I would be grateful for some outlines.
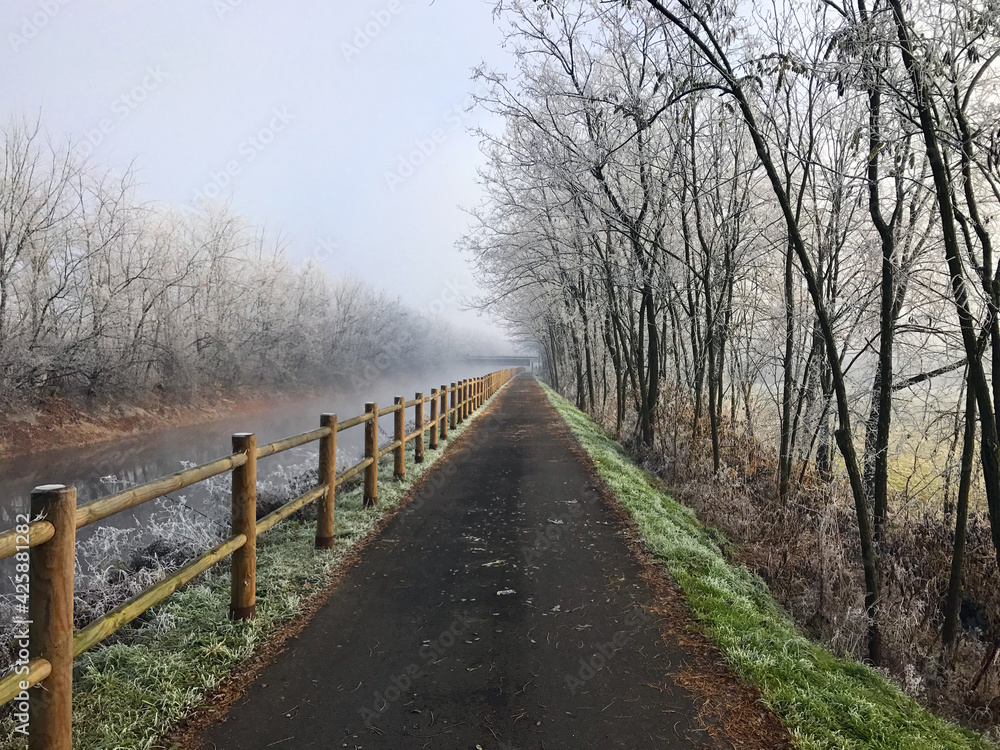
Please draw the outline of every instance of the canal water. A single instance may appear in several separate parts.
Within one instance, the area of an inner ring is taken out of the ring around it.
[[[460,366],[444,372],[415,374],[365,385],[360,393],[336,393],[302,400],[250,414],[199,425],[160,430],[93,445],[58,449],[0,462],[0,531],[13,526],[17,514],[28,511],[31,489],[42,484],[63,484],[77,487],[78,505],[168,475],[187,467],[231,454],[231,435],[237,432],[255,432],[259,444],[318,428],[320,413],[333,412],[342,420],[364,413],[364,402],[375,400],[381,407],[391,404],[394,396],[414,397],[419,390],[429,396],[432,387],[481,374]],[[118,514],[78,532],[79,552],[86,554],[88,538],[105,528],[117,529],[129,535],[135,547],[152,541],[148,522],[155,513],[161,521],[175,510],[208,525],[217,525],[228,513],[228,475],[186,488],[167,497]],[[263,492],[279,492],[286,477],[317,467],[317,446],[316,442],[258,461],[258,482]],[[338,465],[343,469],[359,461],[363,454],[363,426],[357,426],[338,434]],[[9,589],[9,559],[0,564],[0,594]],[[390,438],[393,420],[383,418],[381,443]],[[413,409],[408,410],[407,418],[412,421]]]

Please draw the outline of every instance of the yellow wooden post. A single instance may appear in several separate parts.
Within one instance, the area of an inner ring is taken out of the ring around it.
[[[366,414],[372,414],[371,419],[366,423],[365,434],[365,458],[371,460],[365,470],[364,495],[364,505],[369,506],[377,505],[378,495],[378,402],[372,402],[365,405]]]
[[[28,735],[28,750],[72,750],[73,621],[76,519],[76,489],[60,485],[45,485],[35,488],[31,495],[31,514],[33,519],[43,518],[52,524],[55,530],[54,536],[45,543],[31,549],[29,553],[30,594],[27,614],[30,659],[43,658],[52,666],[49,675],[31,691],[29,700],[30,728]]]
[[[252,433],[239,433],[232,436],[233,453],[246,453],[247,462],[232,471],[232,535],[246,535],[246,543],[233,553],[231,564],[231,594],[230,617],[235,620],[250,620],[255,616],[256,542],[256,435]]]
[[[326,491],[319,501],[317,509],[317,528],[315,544],[317,548],[328,549],[334,547],[336,470],[337,456],[337,414],[322,414],[320,426],[330,428],[330,435],[321,438],[319,444],[319,462],[318,475],[319,483],[326,486]]]
[[[415,428],[416,432],[415,443],[415,463],[424,463],[424,448],[425,404],[424,393],[415,393],[415,398],[417,402],[415,412]]]
[[[437,388],[432,388],[430,401],[431,407],[430,417],[431,423],[429,429],[429,446],[431,450],[437,449],[438,445],[439,419],[439,392]]]
[[[394,398],[394,404],[396,409],[394,413],[394,440],[397,444],[394,454],[394,477],[400,479],[405,478],[405,400],[401,395]]]

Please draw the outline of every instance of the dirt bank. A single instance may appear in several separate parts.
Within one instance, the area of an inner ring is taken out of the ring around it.
[[[8,459],[68,446],[88,445],[166,428],[190,426],[275,408],[316,395],[308,390],[262,393],[258,390],[199,396],[182,404],[166,399],[151,398],[142,402],[129,401],[121,403],[86,406],[63,399],[53,399],[36,406],[19,408],[0,414],[0,459]]]

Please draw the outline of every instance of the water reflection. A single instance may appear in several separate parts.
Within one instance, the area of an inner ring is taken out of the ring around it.
[[[169,429],[90,446],[59,449],[0,462],[0,529],[12,526],[16,514],[28,511],[31,490],[38,485],[55,483],[76,486],[80,504],[168,475],[189,466],[206,462],[231,453],[231,435],[236,432],[256,432],[259,444],[318,428],[320,413],[335,412],[343,420],[364,412],[364,402],[374,398],[382,405],[391,404],[394,395],[403,395],[412,400],[415,391],[421,390],[429,394],[432,386],[478,373],[464,372],[457,375],[454,370],[446,374],[416,375],[365,387],[363,394],[330,394],[203,425]],[[138,539],[145,538],[144,524],[151,514],[186,505],[204,517],[207,525],[227,514],[228,496],[218,491],[211,494],[203,483],[179,491],[159,502],[151,502],[112,517],[79,532],[78,539],[83,542],[101,525],[135,530]],[[259,461],[258,480],[263,486],[292,467],[315,468],[318,445],[313,443]],[[338,462],[343,468],[359,460],[363,451],[363,427],[359,426],[338,434]],[[0,592],[9,573],[5,565],[0,565]],[[391,420],[383,418],[383,440],[388,439],[385,429],[391,430]],[[215,482],[229,483],[225,474]]]

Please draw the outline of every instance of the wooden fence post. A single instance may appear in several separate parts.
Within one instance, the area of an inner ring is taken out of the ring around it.
[[[326,485],[326,492],[320,497],[317,508],[317,526],[315,546],[321,549],[328,549],[334,547],[336,474],[337,454],[337,414],[322,414],[320,421],[321,427],[328,427],[331,431],[329,436],[321,438],[319,444],[319,457],[318,480],[320,484]]]
[[[30,594],[28,607],[30,658],[45,658],[51,665],[50,674],[30,694],[30,730],[28,734],[28,750],[72,750],[73,621],[76,523],[76,488],[59,485],[43,485],[32,490],[30,508],[32,519],[43,517],[55,527],[54,536],[47,542],[31,549],[29,554]]]
[[[246,453],[247,459],[245,464],[232,471],[232,535],[244,534],[247,542],[233,553],[231,564],[231,594],[230,617],[234,620],[248,620],[254,618],[256,609],[255,594],[256,562],[256,435],[252,433],[237,433],[232,436],[233,453]]]
[[[448,395],[449,391],[447,386],[442,384],[439,391],[441,401],[439,409],[440,427],[439,431],[441,440],[446,440],[448,436],[449,419],[448,404]]]
[[[365,405],[365,412],[372,414],[372,418],[366,423],[365,434],[365,457],[371,459],[371,463],[365,468],[364,495],[364,503],[367,507],[376,505],[378,500],[378,440],[379,436],[378,425],[378,402],[372,402]]]
[[[466,416],[468,381],[467,379],[463,379],[460,383],[459,398],[459,410],[458,417],[460,423],[464,423]]]
[[[423,429],[425,425],[425,406],[424,395],[422,392],[414,394],[417,401],[415,419],[415,429],[417,433],[415,440],[415,463],[424,463],[424,434]]]
[[[450,425],[451,429],[455,429],[457,425],[457,405],[458,387],[456,383],[452,381],[451,386],[451,396],[450,403],[451,407],[450,420]]]
[[[432,388],[431,395],[431,409],[430,418],[431,422],[429,430],[429,446],[431,450],[437,449],[438,445],[439,413],[439,392],[437,388]]]
[[[394,441],[399,443],[394,452],[394,476],[398,479],[405,478],[405,400],[401,395],[394,398],[394,404],[396,408],[394,415]]]

